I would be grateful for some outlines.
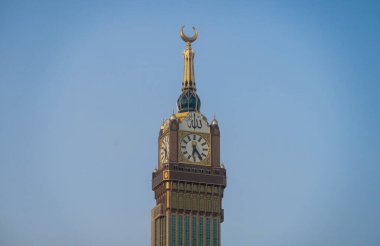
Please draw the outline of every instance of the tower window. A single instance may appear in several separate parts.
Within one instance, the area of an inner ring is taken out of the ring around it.
[[[211,200],[208,198],[206,201],[206,211],[209,212],[211,211]]]
[[[178,215],[178,246],[183,246],[183,217],[182,215]]]
[[[189,210],[191,209],[190,195],[187,195],[186,198],[186,209]]]
[[[198,210],[198,207],[197,198],[194,194],[193,200],[192,209],[194,210]]]
[[[204,227],[203,229],[203,217],[200,217],[199,220],[199,246],[203,246],[204,244],[203,235],[204,237],[203,231]]]
[[[197,246],[197,217],[195,216],[193,216],[192,221],[192,246]]]
[[[202,196],[200,199],[200,206],[199,204],[200,208],[200,211],[204,211],[205,207],[204,204],[204,200]]]
[[[219,212],[219,203],[217,198],[215,198],[214,201],[214,212]]]
[[[172,203],[171,206],[173,208],[177,208],[177,193],[173,192],[172,191],[171,202]]]
[[[213,246],[218,246],[218,220],[219,219],[215,218],[213,220]]]
[[[208,216],[206,219],[206,246],[211,246],[210,235],[210,219]]]
[[[181,194],[179,194],[179,201],[178,208],[180,209],[184,209],[183,202],[183,195]]]
[[[213,187],[213,191],[214,193],[218,193],[218,191],[217,187]]]
[[[190,218],[189,216],[185,216],[185,246],[190,246]]]
[[[171,245],[176,245],[176,215],[171,215],[171,225],[170,229],[171,237]]]

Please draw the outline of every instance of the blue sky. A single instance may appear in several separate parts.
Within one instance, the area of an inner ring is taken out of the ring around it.
[[[380,244],[380,131],[380,87],[379,82],[380,60],[380,3],[375,1],[83,1],[1,1],[0,9],[0,245],[12,246],[25,245],[51,246],[70,245],[150,245],[150,209],[155,205],[151,187],[151,173],[157,162],[157,136],[162,119],[170,116],[180,92],[185,43],[179,37],[180,25],[187,25],[186,33],[190,34],[190,25],[199,29],[199,38],[193,45],[195,52],[195,74],[203,112],[210,120],[215,112],[221,128],[222,159],[228,171],[228,185],[224,197],[225,221],[222,227],[222,245],[292,246],[297,245],[353,246],[358,245],[374,246]]]

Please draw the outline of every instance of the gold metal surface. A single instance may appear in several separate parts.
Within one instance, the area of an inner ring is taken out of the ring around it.
[[[195,27],[192,27],[193,31],[194,31],[194,35],[191,37],[186,36],[183,31],[183,30],[185,26],[182,26],[181,28],[180,35],[183,40],[189,45],[197,39],[198,35],[198,33]]]
[[[180,122],[181,122],[188,116],[189,112],[183,112],[181,113],[176,113],[177,120]]]
[[[163,179],[166,180],[168,180],[170,177],[169,171],[164,171],[163,175]]]
[[[159,165],[159,169],[162,169],[163,164],[168,163],[169,161],[169,157],[166,159],[168,160],[163,161],[162,158],[161,154],[162,150],[161,150],[163,147],[163,141],[165,138],[169,138],[167,133],[163,134],[159,140],[159,149],[158,153]],[[170,148],[168,148],[168,154],[167,152],[168,156],[170,154]],[[168,147],[170,146],[170,143],[168,143]]]
[[[167,191],[166,194],[167,201],[166,202],[167,208],[170,208],[170,191]]]
[[[183,30],[184,26],[182,26],[180,33],[181,38],[187,43],[187,46],[183,53],[184,59],[184,71],[182,87],[182,91],[189,89],[196,90],[196,86],[194,72],[194,54],[195,54],[192,48],[191,47],[191,43],[195,41],[197,39],[198,35],[198,34],[197,30],[193,27],[194,32],[195,32],[193,36],[191,37],[187,37],[183,32]]]
[[[168,131],[169,127],[170,120],[165,120],[161,126],[161,130],[162,129],[164,134]]]

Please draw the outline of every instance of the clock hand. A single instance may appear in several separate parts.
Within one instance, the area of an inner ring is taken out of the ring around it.
[[[202,158],[199,152],[195,146],[195,150],[200,160],[202,160]]]
[[[193,149],[192,154],[193,159],[195,162],[195,155],[194,155],[197,150],[195,145],[192,145]]]

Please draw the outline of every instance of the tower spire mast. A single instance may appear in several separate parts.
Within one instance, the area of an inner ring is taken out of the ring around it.
[[[195,41],[198,37],[198,33],[195,27],[193,27],[194,34],[192,37],[188,37],[183,33],[184,26],[182,26],[180,33],[181,38],[185,41],[187,45],[186,48],[183,53],[184,59],[184,69],[182,87],[182,91],[188,90],[192,90],[196,91],[196,87],[194,71],[194,57],[195,53],[191,47],[191,43]]]
[[[184,59],[184,68],[182,86],[182,92],[180,96],[177,101],[178,112],[192,112],[196,111],[199,112],[201,104],[201,102],[196,92],[196,85],[194,71],[194,52],[191,47],[191,43],[195,41],[198,36],[198,32],[195,27],[193,27],[194,35],[190,37],[186,36],[183,31],[184,27],[183,25],[180,31],[181,39],[187,43],[186,48],[183,53]]]

